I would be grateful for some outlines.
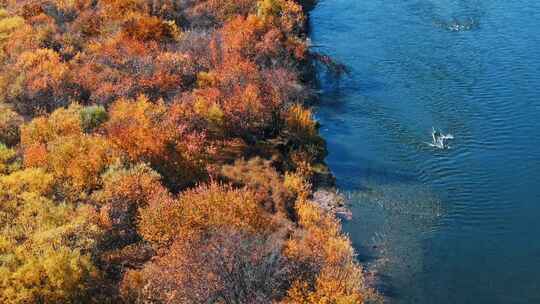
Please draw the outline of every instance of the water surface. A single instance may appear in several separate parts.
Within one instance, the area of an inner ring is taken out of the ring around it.
[[[344,224],[363,261],[379,274],[382,291],[395,303],[540,303],[540,1],[476,0],[400,0],[321,0],[311,15],[313,47],[348,65],[351,71],[349,76],[337,81],[320,74],[323,102],[317,112],[330,152],[328,162],[337,177],[340,188],[349,194],[354,205],[355,220]],[[449,151],[436,150],[426,145],[432,125],[456,137]]]

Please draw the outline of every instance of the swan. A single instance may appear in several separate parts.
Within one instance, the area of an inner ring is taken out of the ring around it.
[[[432,142],[427,144],[433,147],[435,147],[439,149],[449,149],[450,147],[446,142],[447,140],[451,140],[455,137],[451,134],[443,134],[439,131],[432,127]]]

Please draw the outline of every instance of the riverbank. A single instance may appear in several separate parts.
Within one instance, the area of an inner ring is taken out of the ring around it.
[[[312,194],[312,201],[323,209],[335,215],[348,220],[352,219],[352,213],[346,204],[346,200],[344,196],[340,194],[336,186],[336,179],[329,167],[324,160],[328,153],[325,140],[321,140],[319,144],[321,147],[321,157],[316,163],[312,164],[314,175],[312,181],[314,188]],[[304,102],[306,105],[315,106],[320,102],[318,93],[319,89],[317,71],[317,64],[324,67],[330,71],[336,73],[336,77],[340,77],[345,68],[331,59],[331,58],[323,54],[316,53],[311,50],[302,72],[305,85],[310,89],[311,94]],[[317,0],[300,0],[298,2],[302,5],[306,18],[301,30],[308,39],[310,31],[309,12],[315,8]]]

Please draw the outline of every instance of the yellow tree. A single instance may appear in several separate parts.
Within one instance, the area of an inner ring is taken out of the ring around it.
[[[0,176],[0,248],[0,302],[9,304],[22,303],[49,303],[86,302],[90,300],[87,291],[99,276],[91,257],[96,245],[96,240],[100,233],[95,223],[95,213],[90,207],[75,207],[71,204],[56,202],[51,199],[54,178],[40,169],[28,169]]]

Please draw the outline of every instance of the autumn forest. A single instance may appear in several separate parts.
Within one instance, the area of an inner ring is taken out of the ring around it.
[[[313,3],[285,0],[0,0],[0,303],[363,303],[370,295],[354,251],[336,216],[312,202],[312,194],[321,182],[326,150],[311,111],[313,62],[321,57],[310,52],[307,41],[306,12]]]

